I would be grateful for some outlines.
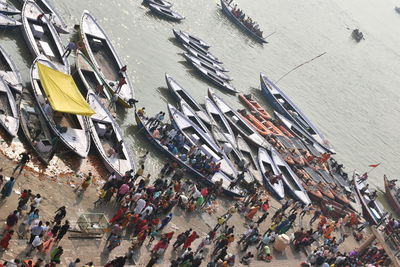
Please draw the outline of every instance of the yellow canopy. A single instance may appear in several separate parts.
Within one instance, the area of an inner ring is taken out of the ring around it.
[[[66,74],[53,69],[44,65],[38,62],[38,67],[40,80],[48,99],[50,104],[55,111],[80,115],[89,116],[95,114],[95,110],[94,112],[81,94],[74,81],[71,75]]]

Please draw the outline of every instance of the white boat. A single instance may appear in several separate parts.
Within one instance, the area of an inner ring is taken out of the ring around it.
[[[247,143],[241,135],[240,134],[236,136],[237,144],[237,148],[241,153],[242,155],[242,159],[244,159],[246,163],[245,162],[245,166],[257,181],[260,184],[264,183],[263,182],[262,178],[262,174],[260,170],[259,165],[253,152]]]
[[[275,149],[271,147],[270,152],[271,150],[271,157],[279,172],[283,174],[283,181],[288,194],[292,197],[300,201],[306,205],[310,204],[311,202],[306,191],[303,187],[298,177],[292,170],[289,166],[281,156]]]
[[[132,154],[127,144],[124,140],[122,132],[118,124],[112,115],[102,103],[92,90],[88,94],[86,99],[90,106],[90,107],[97,113],[89,117],[84,117],[86,121],[94,144],[103,161],[105,166],[110,172],[114,172],[121,177],[129,170],[135,170],[134,162],[132,158]]]
[[[19,126],[19,116],[17,107],[16,102],[10,88],[6,82],[0,77],[0,125],[5,129],[7,133],[13,137],[15,137],[17,134]]]
[[[0,44],[0,75],[9,86],[16,91],[16,92],[21,93],[22,89],[22,80],[21,75],[19,71],[16,67],[14,62],[10,56],[2,46]]]
[[[23,133],[29,144],[33,150],[37,155],[39,159],[43,164],[48,165],[53,156],[58,143],[58,141],[54,134],[53,134],[40,110],[36,101],[33,95],[28,89],[24,88],[20,96],[19,110],[20,116],[20,125]]]
[[[285,196],[284,188],[284,184],[282,179],[278,181],[276,182],[278,183],[272,183],[271,184],[270,179],[272,175],[278,175],[281,173],[280,172],[270,156],[267,151],[263,148],[259,148],[258,153],[258,160],[261,172],[263,176],[263,180],[264,184],[273,195],[279,200],[283,199]],[[267,171],[271,172],[269,176],[266,175],[266,171]]]
[[[179,103],[181,111],[185,115],[194,123],[203,130],[203,132],[207,134],[210,138],[212,138],[211,131],[211,125],[207,125],[202,121],[200,117],[198,117],[195,111],[182,99]]]
[[[188,118],[182,113],[174,107],[168,103],[168,109],[170,114],[171,120],[173,120],[178,129],[182,132],[192,145],[196,145],[203,153],[209,157],[211,157],[216,164],[221,163],[220,170],[229,176],[236,178],[237,176],[237,172],[227,157],[221,149],[216,145],[214,141],[195,124]]]
[[[44,86],[39,75],[38,64],[42,64],[54,70],[61,72],[64,70],[62,69],[57,69],[58,66],[43,56],[39,56],[34,62],[31,68],[30,74],[32,89],[39,107],[43,115],[44,116],[53,132],[65,146],[84,159],[87,155],[90,148],[90,134],[86,124],[82,116],[73,114],[66,113],[54,112],[50,106],[48,97],[45,91]]]
[[[1,13],[0,14],[0,27],[3,28],[7,29],[8,28],[18,27],[22,25],[21,22],[20,22],[13,18],[8,16]]]
[[[15,6],[6,0],[0,0],[0,13],[2,13],[8,15],[15,15],[21,13]]]
[[[208,94],[220,111],[231,125],[237,131],[250,142],[255,146],[264,147],[270,147],[270,144],[250,125],[246,121],[237,111],[232,108],[221,98],[217,95],[210,89],[208,89]]]
[[[63,56],[65,51],[64,46],[58,33],[51,22],[49,18],[45,15],[38,19],[40,15],[45,12],[32,0],[26,0],[23,7],[22,12],[23,35],[31,53],[35,58],[40,55],[44,55],[55,64],[60,65],[56,67],[66,73],[70,74],[70,66],[67,58]]]
[[[120,72],[121,68],[125,65],[120,58],[110,39],[109,38],[102,27],[98,24],[95,18],[86,9],[82,14],[80,27],[81,37],[85,46],[87,55],[98,70],[102,74],[102,78],[109,84],[114,84],[111,93],[115,95],[117,88],[119,92],[118,91],[119,101],[124,107],[129,108],[134,107],[130,100],[134,99],[134,89],[131,83],[129,76],[125,73]],[[119,90],[118,85],[119,81],[122,76],[125,78],[126,84],[123,84]]]
[[[217,124],[222,132],[230,142],[234,144],[236,143],[236,139],[234,134],[228,122],[225,117],[211,99],[206,96],[205,99],[205,106],[210,118]]]

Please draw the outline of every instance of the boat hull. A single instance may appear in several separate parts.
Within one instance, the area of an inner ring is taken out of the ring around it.
[[[396,195],[396,190],[391,189],[389,186],[389,182],[387,178],[385,177],[384,176],[385,194],[386,198],[390,204],[392,208],[392,209],[396,211],[397,215],[400,215],[400,205],[399,200],[396,198],[395,193]]]

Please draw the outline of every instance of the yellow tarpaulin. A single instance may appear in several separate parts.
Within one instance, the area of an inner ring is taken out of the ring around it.
[[[90,116],[96,113],[94,112],[81,94],[74,81],[71,75],[66,74],[53,69],[46,66],[40,63],[36,63],[38,64],[39,75],[41,83],[46,94],[50,104],[55,111],[80,115]]]

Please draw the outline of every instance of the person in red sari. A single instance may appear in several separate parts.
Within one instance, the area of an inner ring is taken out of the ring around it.
[[[3,237],[0,241],[0,249],[3,250],[7,250],[9,245],[9,243],[11,239],[14,232],[12,229],[11,231],[10,231],[5,235]]]
[[[192,242],[196,239],[199,238],[199,237],[196,232],[197,231],[193,231],[191,235],[187,238],[183,246],[184,250],[185,249],[191,246]]]
[[[117,212],[109,222],[110,224],[114,224],[114,222],[118,221],[125,213],[128,209],[128,207],[125,207],[123,206],[119,208]]]

